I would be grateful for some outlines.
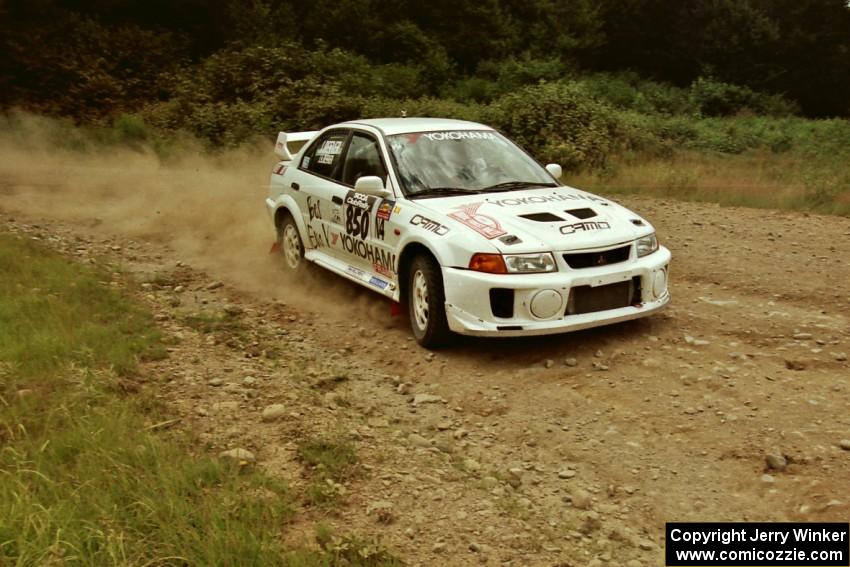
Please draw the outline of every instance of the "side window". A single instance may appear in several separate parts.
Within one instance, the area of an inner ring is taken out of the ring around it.
[[[326,178],[334,179],[334,173],[338,171],[338,168],[341,161],[340,157],[344,148],[346,139],[348,135],[348,131],[333,131],[324,135],[315,142],[305,153],[300,164],[300,168],[307,171]]]
[[[353,186],[359,177],[366,176],[378,176],[386,183],[387,173],[382,161],[378,144],[373,138],[367,135],[355,132],[349,145],[342,171],[341,182],[346,185]]]

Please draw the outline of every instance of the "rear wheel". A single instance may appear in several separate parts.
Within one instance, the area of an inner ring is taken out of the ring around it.
[[[287,214],[282,221],[278,230],[280,249],[284,262],[284,266],[291,271],[296,271],[300,269],[304,262],[304,247],[296,224],[292,216]]]
[[[448,327],[445,306],[445,297],[440,268],[436,261],[429,256],[419,255],[411,262],[409,271],[407,295],[408,312],[414,336],[419,344],[427,348],[433,348],[445,345],[452,335]]]

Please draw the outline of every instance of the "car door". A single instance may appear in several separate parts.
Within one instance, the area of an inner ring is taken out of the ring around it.
[[[354,130],[346,148],[339,179],[344,189],[333,201],[339,210],[332,209],[331,233],[340,233],[340,251],[349,264],[367,273],[369,277],[360,278],[383,291],[392,289],[391,283],[396,281],[396,255],[393,246],[394,236],[389,225],[396,200],[357,193],[354,188],[358,178],[365,176],[378,176],[387,187],[387,172],[386,161],[377,137],[366,131]]]
[[[299,164],[298,172],[290,186],[297,196],[307,233],[303,235],[305,246],[314,249],[323,254],[335,256],[334,249],[337,245],[338,237],[333,237],[329,229],[332,212],[335,206],[332,199],[344,191],[339,182],[343,154],[351,131],[347,129],[332,129],[319,136],[304,153]]]

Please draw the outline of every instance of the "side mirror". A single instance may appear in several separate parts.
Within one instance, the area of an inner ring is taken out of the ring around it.
[[[361,193],[372,196],[382,197],[386,196],[390,193],[385,189],[384,184],[380,177],[374,176],[363,176],[358,178],[354,187],[355,192]]]
[[[559,164],[552,163],[545,165],[545,169],[556,179],[561,179],[563,172],[562,168]]]

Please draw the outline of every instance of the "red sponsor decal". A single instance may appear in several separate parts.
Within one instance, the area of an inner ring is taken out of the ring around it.
[[[458,212],[449,213],[448,216],[464,224],[489,239],[492,239],[503,235],[507,233],[500,225],[497,220],[487,215],[478,213],[478,210],[483,203],[479,202],[460,206]]]
[[[395,276],[391,269],[378,263],[373,263],[373,269],[378,273],[387,277],[392,278]]]
[[[390,220],[393,209],[395,202],[393,201],[384,200],[380,204],[376,214],[376,218],[386,221]]]
[[[332,245],[334,245],[336,244],[339,237],[339,233],[331,233],[332,241]]]

